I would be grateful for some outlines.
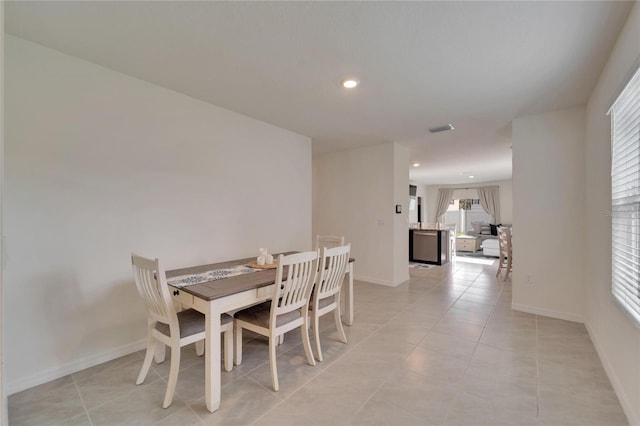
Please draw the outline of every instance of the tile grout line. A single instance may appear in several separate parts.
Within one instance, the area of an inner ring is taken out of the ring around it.
[[[536,330],[536,416],[538,421],[538,425],[540,425],[540,366],[539,362],[540,356],[539,340],[538,325],[538,315],[535,316]]]
[[[93,426],[93,422],[92,419],[81,392],[76,381],[76,380],[72,374],[71,378],[75,387],[79,397],[88,419],[91,426]]]
[[[350,352],[363,344],[373,336],[378,331],[382,329],[392,321],[396,316],[400,315],[399,311],[395,315],[387,319],[384,323],[376,324],[377,327],[366,337],[354,345],[348,352]],[[387,381],[383,381],[377,388],[353,413],[350,419],[353,419],[362,408],[373,398],[375,394]],[[291,395],[289,396],[252,422],[253,425],[274,409],[286,401]],[[446,311],[442,313],[440,320],[451,310],[453,306],[460,298],[464,292],[464,291],[458,295],[455,300]],[[312,378],[296,389],[297,391],[305,386],[310,382],[326,372],[326,368],[319,374]],[[336,362],[346,354],[344,354],[333,361],[327,367]],[[414,349],[418,347],[417,343],[412,345]],[[472,280],[467,288],[469,288],[475,279]],[[439,281],[441,281],[446,277],[440,277]],[[476,347],[479,340],[476,343]],[[406,413],[410,414],[412,413],[408,412]],[[475,353],[475,346],[474,351]]]
[[[178,396],[178,397],[195,416],[199,419],[201,424],[205,426],[205,422],[203,418],[193,409],[192,405],[188,403],[183,399]],[[161,420],[159,421],[161,422],[167,419],[170,416],[168,416]]]
[[[386,323],[392,321],[390,319],[382,325],[378,325],[376,329],[371,333],[360,341],[353,345],[354,346],[334,360],[327,364],[325,368],[321,372],[315,376],[311,378],[303,384],[298,387],[288,396],[284,398],[279,397],[282,400],[250,423],[254,424],[274,410],[284,404],[290,398],[304,387],[310,383],[315,380],[323,374],[326,373],[328,368],[350,352],[356,348],[371,337],[375,332],[380,330]],[[265,389],[270,390],[254,379],[247,373],[246,376],[253,381]],[[289,352],[295,348],[292,348],[284,353]]]
[[[355,417],[362,409],[388,381],[388,379],[385,379],[378,385],[376,389],[360,406],[356,411],[355,410],[349,419],[351,422]],[[380,330],[385,326],[391,323],[393,319],[400,315],[400,311],[393,316],[389,317],[386,322],[378,326],[376,330],[356,345],[356,347],[373,336],[376,332]],[[418,343],[415,344],[408,342],[406,343],[414,348],[405,356],[405,360],[409,357],[414,350],[419,347]],[[413,416],[412,413],[400,407],[392,402],[387,402],[390,404],[408,414]],[[402,311],[405,312],[409,310],[409,306]],[[436,325],[434,324],[430,329]]]
[[[382,381],[366,400],[358,407],[349,418],[349,422],[351,423],[355,417],[366,405],[375,395],[382,387],[386,382],[387,381]]]
[[[461,390],[453,399],[447,409],[446,413],[442,422],[442,424],[446,424],[448,418],[455,404],[459,398],[462,392]],[[474,354],[476,350],[481,337],[484,332],[484,325],[483,330],[478,338],[475,343],[474,348],[465,367],[461,376],[464,376],[469,367]],[[460,300],[462,296],[473,283],[477,277],[470,282],[469,286],[458,296],[454,302],[446,312],[443,317],[447,314],[446,313],[450,312],[454,305]],[[459,271],[463,268],[458,268]]]
[[[486,321],[482,327],[482,331],[479,336],[475,343],[474,348],[470,356],[467,364],[462,374],[464,376],[465,376],[471,365],[474,356],[476,352],[481,339],[487,329],[486,325],[496,309],[497,303],[491,307],[491,309]],[[445,425],[455,404],[461,396],[464,391],[463,389],[462,391],[458,393],[449,406],[445,415],[443,422]],[[504,287],[504,283],[501,284],[497,299],[498,301],[502,294]],[[477,278],[472,281],[472,285]]]

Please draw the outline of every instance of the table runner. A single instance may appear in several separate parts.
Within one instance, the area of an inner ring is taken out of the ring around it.
[[[179,288],[191,285],[222,279],[258,271],[261,269],[252,268],[242,265],[232,267],[212,270],[199,273],[187,274],[166,279],[168,284]]]

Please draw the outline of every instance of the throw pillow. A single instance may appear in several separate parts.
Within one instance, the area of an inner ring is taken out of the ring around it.
[[[503,225],[499,224],[490,224],[491,234],[492,235],[496,236],[498,235],[497,228]]]

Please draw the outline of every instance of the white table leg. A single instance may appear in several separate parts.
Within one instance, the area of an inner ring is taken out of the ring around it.
[[[349,262],[347,267],[348,281],[347,285],[344,292],[345,300],[345,312],[344,319],[346,324],[350,326],[353,324],[353,262]]]
[[[206,315],[205,334],[205,399],[207,409],[211,412],[216,411],[220,405],[221,382],[220,361],[221,363],[220,355],[221,351],[220,342],[221,325],[220,322],[220,314],[213,303],[209,303],[208,315]]]

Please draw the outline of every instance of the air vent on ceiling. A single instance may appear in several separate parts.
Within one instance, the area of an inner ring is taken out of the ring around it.
[[[429,132],[432,133],[436,133],[451,130],[455,129],[454,128],[452,124],[447,124],[445,125],[428,129]]]

